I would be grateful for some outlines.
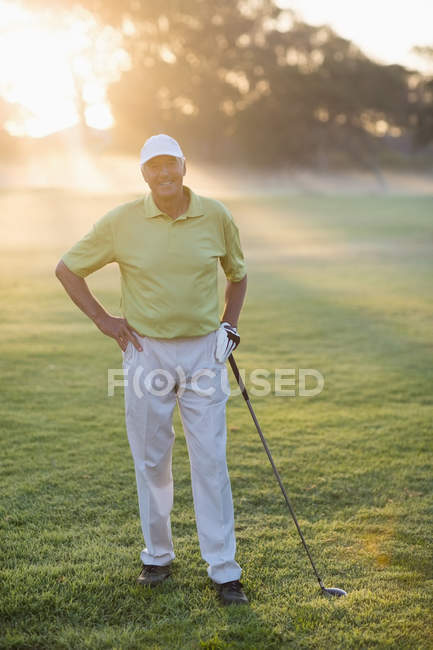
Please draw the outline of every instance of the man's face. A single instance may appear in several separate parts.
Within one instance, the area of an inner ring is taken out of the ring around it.
[[[153,195],[157,198],[167,199],[173,197],[181,191],[183,183],[183,177],[186,171],[185,162],[183,159],[167,155],[160,155],[151,159],[140,167],[144,179],[149,186]]]

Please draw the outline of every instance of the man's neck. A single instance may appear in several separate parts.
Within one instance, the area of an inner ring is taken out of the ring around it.
[[[157,199],[153,196],[154,201],[158,208],[173,219],[175,219],[182,215],[187,209],[189,205],[190,199],[189,193],[183,185],[181,191],[176,195],[165,200],[160,198]]]

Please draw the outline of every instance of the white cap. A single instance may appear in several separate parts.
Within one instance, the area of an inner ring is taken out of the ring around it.
[[[161,155],[168,155],[184,159],[183,153],[177,141],[171,137],[165,134],[159,134],[149,138],[144,144],[140,153],[140,165],[142,165],[152,158]]]

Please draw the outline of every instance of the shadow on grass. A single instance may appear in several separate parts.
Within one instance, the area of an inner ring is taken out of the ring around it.
[[[394,320],[391,314],[387,316],[373,308],[335,301],[335,297],[319,288],[315,289],[299,280],[282,278],[280,271],[267,270],[265,281],[261,275],[260,285],[274,288],[271,305],[266,305],[266,299],[262,300],[261,308],[267,315],[268,323],[278,317],[281,323],[286,323],[287,340],[282,332],[273,346],[273,356],[289,351],[291,361],[300,366],[307,358],[325,359],[325,363],[332,372],[331,380],[336,377],[340,366],[343,379],[349,372],[352,386],[338,386],[339,394],[334,396],[327,391],[326,398],[343,403],[344,396],[353,403],[372,398],[372,394],[363,392],[369,385],[373,387],[376,381],[381,384],[376,389],[376,397],[383,402],[389,398],[403,400],[413,399],[432,404],[431,395],[427,388],[426,376],[432,376],[433,358],[432,340],[423,340],[409,332],[402,316]],[[275,312],[275,301],[280,293],[285,299],[278,302],[278,316]],[[256,358],[257,362],[268,366],[273,362],[268,359],[264,362]],[[244,351],[241,347],[240,358]]]

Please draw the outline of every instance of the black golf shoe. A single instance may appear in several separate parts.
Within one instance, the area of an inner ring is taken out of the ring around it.
[[[239,580],[235,580],[224,583],[215,585],[219,594],[220,599],[224,605],[235,604],[248,604],[248,600],[243,590],[243,586]]]
[[[154,586],[162,582],[171,575],[170,565],[159,566],[155,565],[144,565],[141,572],[137,579],[138,584],[143,585],[147,585]]]

